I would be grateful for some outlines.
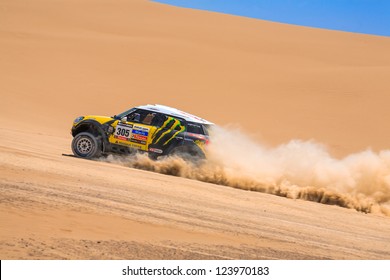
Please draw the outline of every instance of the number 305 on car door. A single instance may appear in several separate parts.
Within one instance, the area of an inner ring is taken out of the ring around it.
[[[131,133],[132,127],[133,126],[129,125],[118,124],[116,127],[115,133],[114,134],[114,138],[116,138],[120,140],[129,141],[131,137]]]

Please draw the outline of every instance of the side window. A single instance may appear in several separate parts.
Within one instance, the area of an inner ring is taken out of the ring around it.
[[[156,115],[156,114],[151,112],[149,113],[148,113],[143,117],[141,122],[144,124],[149,125],[151,125]]]
[[[186,131],[186,122],[183,120],[175,117],[164,115],[160,126],[163,129],[167,129],[177,131]]]
[[[151,125],[156,121],[154,120],[157,114],[153,112],[142,110],[136,110],[128,115],[127,117],[127,121],[129,122],[133,122],[142,124]]]
[[[137,110],[131,113],[127,116],[127,121],[129,122],[133,122],[140,123],[141,119],[141,112],[142,114],[141,110]]]
[[[188,132],[194,133],[196,134],[200,134],[204,135],[206,133],[204,133],[202,125],[197,123],[190,123],[189,121],[188,126]]]
[[[204,135],[209,135],[209,129],[212,127],[209,125],[204,125],[206,124],[202,125],[204,133]]]
[[[165,122],[166,118],[164,115],[157,113],[156,113],[151,123],[151,125],[159,127],[163,126],[164,122]]]

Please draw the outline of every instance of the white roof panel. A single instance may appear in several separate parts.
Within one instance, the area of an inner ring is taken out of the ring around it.
[[[178,109],[162,105],[154,104],[156,105],[152,105],[148,104],[150,105],[145,105],[139,106],[136,108],[143,109],[158,112],[173,116],[179,117],[186,120],[187,121],[204,124],[214,124],[206,120],[191,114],[178,110]]]

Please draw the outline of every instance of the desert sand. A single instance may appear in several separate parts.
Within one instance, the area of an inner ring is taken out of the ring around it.
[[[353,209],[298,199],[292,199],[257,191],[251,191],[184,178],[133,168],[121,161],[90,161],[61,155],[70,153],[70,130],[74,117],[87,114],[113,115],[136,105],[154,103],[176,107],[200,116],[222,126],[230,125],[239,126],[241,133],[255,142],[272,149],[293,139],[311,140],[323,144],[333,159],[341,159],[367,149],[386,158],[390,137],[388,105],[390,100],[390,38],[300,27],[202,11],[174,7],[145,0],[56,0],[1,0],[0,8],[0,259],[390,259],[390,218],[386,211],[359,212]],[[376,203],[389,203],[389,172],[381,167],[380,196],[375,192]],[[378,182],[364,181],[367,190]]]

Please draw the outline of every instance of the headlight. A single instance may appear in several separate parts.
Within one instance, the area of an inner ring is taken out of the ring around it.
[[[75,124],[83,120],[85,118],[82,116],[79,117],[74,120],[74,122]]]
[[[114,128],[111,126],[109,126],[107,130],[108,133],[111,134],[114,132]]]

